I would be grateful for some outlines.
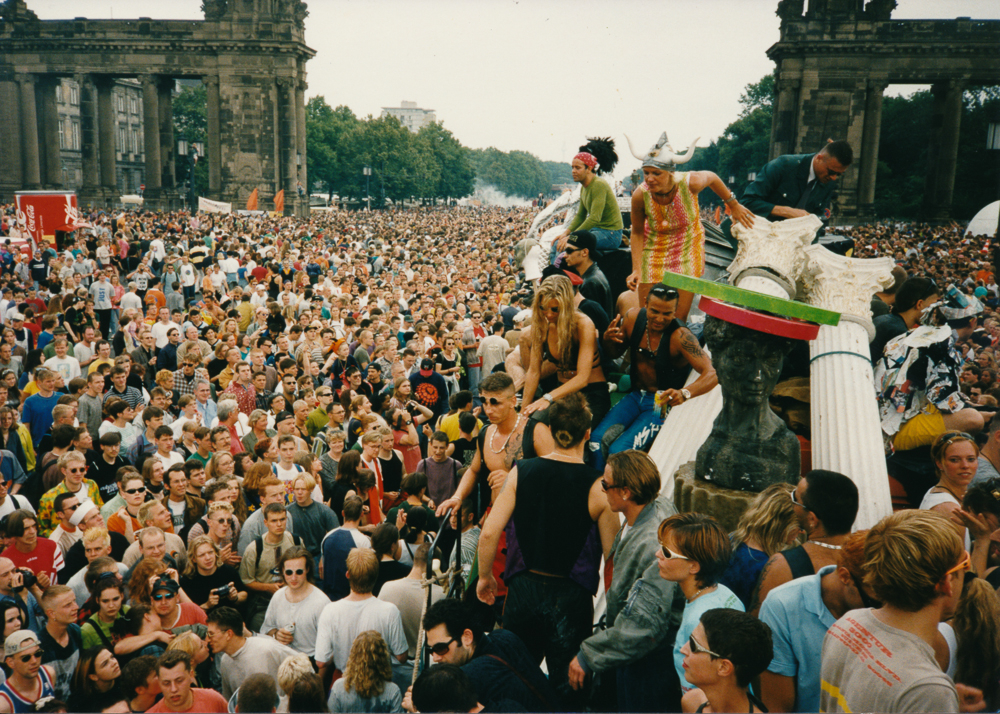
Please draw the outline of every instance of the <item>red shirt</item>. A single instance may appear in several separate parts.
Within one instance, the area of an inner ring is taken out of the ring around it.
[[[178,605],[180,609],[180,614],[177,621],[169,628],[165,627],[162,629],[170,631],[173,628],[198,624],[206,625],[207,621],[205,611],[199,606],[189,603],[180,602]]]
[[[228,703],[219,693],[214,690],[198,688],[192,688],[192,704],[190,708],[182,710],[171,709],[163,698],[146,712],[206,712],[216,714],[226,714],[228,710]]]
[[[19,568],[26,568],[37,574],[41,572],[46,572],[53,584],[56,584],[56,573],[63,568],[63,559],[61,550],[55,542],[47,538],[39,536],[34,550],[29,553],[22,553],[13,545],[5,549],[0,556],[8,558]]]

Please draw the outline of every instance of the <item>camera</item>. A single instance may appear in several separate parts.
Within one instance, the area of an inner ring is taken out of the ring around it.
[[[37,577],[34,572],[27,568],[19,568],[18,570],[22,575],[23,579],[23,583],[22,587],[30,589],[37,584]]]
[[[221,598],[229,596],[229,591],[230,585],[225,585],[219,587],[212,590],[213,593],[217,595]]]

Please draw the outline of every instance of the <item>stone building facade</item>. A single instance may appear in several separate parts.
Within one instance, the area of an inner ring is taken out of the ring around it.
[[[8,201],[21,189],[63,188],[69,181],[63,166],[59,95],[65,78],[77,83],[79,107],[68,112],[63,126],[73,147],[74,116],[79,115],[80,187],[78,193],[81,204],[107,205],[115,201],[124,187],[135,187],[135,162],[142,163],[147,206],[170,209],[184,205],[175,182],[176,143],[172,118],[172,98],[177,79],[203,80],[208,94],[206,156],[209,168],[208,198],[240,205],[257,188],[263,203],[284,189],[286,213],[307,214],[309,202],[297,192],[298,185],[308,186],[305,127],[306,62],[316,53],[305,44],[304,27],[307,10],[303,0],[204,0],[204,21],[104,20],[39,20],[23,0],[5,0],[0,6],[0,146],[0,201]],[[137,91],[139,114],[132,111]]]
[[[380,116],[392,116],[398,119],[403,126],[413,133],[417,133],[422,127],[431,124],[437,120],[434,110],[424,109],[417,106],[416,102],[403,100],[399,107],[383,107]]]

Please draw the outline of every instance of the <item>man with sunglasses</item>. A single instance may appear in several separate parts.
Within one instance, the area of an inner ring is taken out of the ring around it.
[[[841,549],[849,536],[858,510],[858,488],[848,477],[836,472],[817,469],[809,472],[799,482],[791,495],[796,521],[808,540],[803,544],[771,556],[763,566],[747,609],[754,617],[758,615],[761,605],[772,590],[789,581],[817,573],[821,568],[839,563]]]
[[[277,567],[284,583],[269,603],[261,629],[261,634],[266,634],[281,643],[314,658],[319,616],[331,599],[314,584],[314,562],[310,553],[302,546],[294,546],[286,551],[279,560]]]
[[[80,500],[75,493],[61,493],[53,501],[53,512],[59,523],[49,536],[51,540],[57,543],[62,551],[64,559],[70,547],[82,538],[82,532],[70,521],[80,506]]]
[[[35,633],[29,630],[17,630],[7,637],[4,644],[4,661],[10,673],[4,683],[0,685],[0,712],[15,712],[34,711],[36,702],[44,698],[53,698],[57,696],[55,687],[56,675],[53,668],[41,663],[43,653],[40,641]]]
[[[647,454],[633,449],[611,455],[601,481],[611,512],[622,514],[627,525],[616,536],[609,558],[614,560],[614,573],[607,595],[607,607],[603,627],[581,644],[580,651],[570,663],[568,679],[571,687],[578,690],[584,686],[587,676],[597,672],[613,672],[617,695],[617,712],[653,711],[679,698],[680,693],[671,677],[649,677],[649,671],[668,671],[673,664],[671,642],[667,635],[672,623],[672,610],[662,604],[672,602],[676,584],[661,577],[656,564],[659,523],[676,513],[673,503],[660,495],[661,480],[657,467]]]
[[[900,711],[951,712],[986,709],[981,692],[956,684],[943,672],[933,653],[939,640],[938,624],[953,616],[972,561],[950,520],[928,510],[905,510],[886,517],[869,531],[864,545],[865,584],[882,603],[882,607],[849,611],[833,624],[824,639],[821,656],[820,712]]]
[[[190,602],[181,602],[182,591],[177,578],[177,570],[170,568],[156,578],[151,590],[151,597],[153,609],[159,617],[163,630],[172,632],[175,628],[199,624],[206,625],[206,616],[204,610],[199,606]]]
[[[590,443],[595,469],[603,469],[607,456],[628,449],[648,450],[663,424],[666,408],[676,406],[712,390],[719,383],[711,360],[692,333],[675,316],[679,298],[679,292],[658,283],[648,292],[645,308],[634,308],[614,319],[603,335],[603,346],[610,358],[619,358],[627,348],[629,352],[631,389],[605,417],[591,435]],[[692,369],[700,375],[696,380],[684,386]]]

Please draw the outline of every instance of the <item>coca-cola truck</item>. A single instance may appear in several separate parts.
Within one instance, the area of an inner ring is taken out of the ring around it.
[[[79,217],[76,194],[71,191],[20,191],[15,193],[18,226],[22,233],[27,233],[33,250],[43,249],[47,245],[53,245],[57,250],[61,248],[62,234],[86,227]]]

